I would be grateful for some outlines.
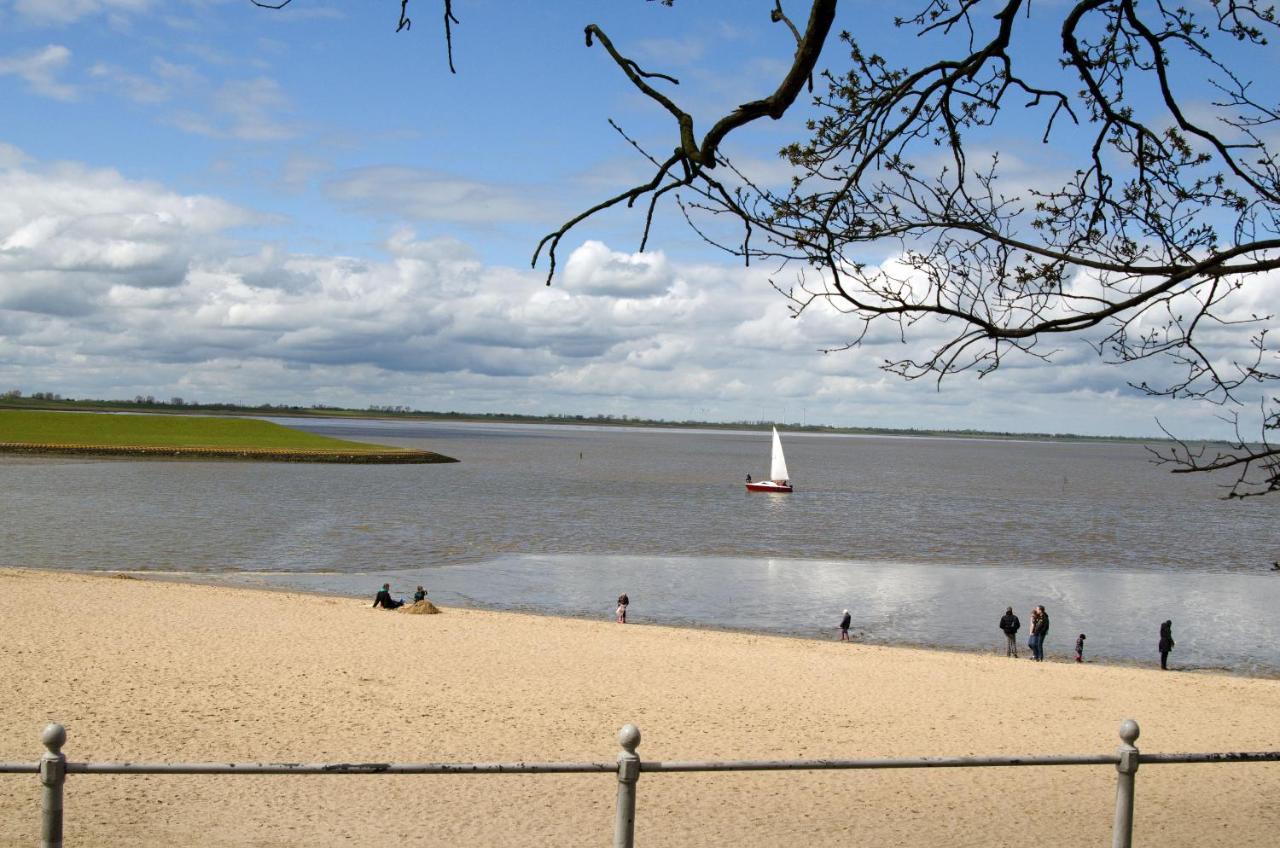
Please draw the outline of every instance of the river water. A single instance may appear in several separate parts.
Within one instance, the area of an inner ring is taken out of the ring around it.
[[[1152,662],[1160,620],[1174,620],[1175,666],[1280,674],[1280,574],[1268,570],[1280,553],[1280,496],[1227,503],[1215,481],[1156,468],[1142,445],[783,434],[795,494],[746,494],[741,480],[768,473],[769,434],[749,432],[450,423],[278,419],[294,426],[345,438],[432,449],[461,459],[459,465],[349,466],[33,458],[0,458],[0,565],[143,572],[174,578],[369,595],[384,580],[405,595],[421,582],[439,603],[612,618],[614,597],[629,592],[632,621],[698,625],[834,639],[842,608],[850,609],[859,640],[985,650],[1003,646],[995,621],[1010,604],[1026,623],[1031,605],[1044,603],[1053,621],[1047,647],[1050,657],[1070,654],[1077,632],[1086,632],[1088,659]]]

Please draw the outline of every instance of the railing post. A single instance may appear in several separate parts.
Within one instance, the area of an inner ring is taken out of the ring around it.
[[[49,723],[42,733],[42,742],[47,749],[40,759],[40,779],[43,786],[41,804],[41,848],[63,848],[63,794],[66,772],[66,759],[61,750],[66,740],[66,730],[61,724]]]
[[[626,724],[619,730],[618,739],[623,749],[618,755],[618,784],[614,844],[614,848],[633,848],[637,782],[640,771],[640,759],[635,750],[642,739],[640,732],[633,724]]]
[[[1118,749],[1116,810],[1113,828],[1113,848],[1132,848],[1132,837],[1136,773],[1139,766],[1139,750],[1134,744],[1140,733],[1139,725],[1133,719],[1126,719],[1120,726],[1119,734],[1123,743]]]

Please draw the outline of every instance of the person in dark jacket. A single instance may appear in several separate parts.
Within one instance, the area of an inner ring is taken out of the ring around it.
[[[1033,612],[1032,627],[1032,640],[1033,660],[1038,661],[1043,661],[1044,655],[1044,645],[1049,629],[1049,618],[1043,605],[1038,605]]]
[[[1008,607],[1005,614],[1001,618],[999,622],[999,628],[1005,634],[1007,641],[1007,657],[1017,658],[1016,635],[1021,625],[1019,619],[1013,611],[1012,607]]]
[[[1172,620],[1167,620],[1160,625],[1160,631],[1158,648],[1160,655],[1161,670],[1167,670],[1167,659],[1169,654],[1175,645],[1171,632]]]
[[[416,603],[426,600],[428,592],[419,584],[413,596],[413,601]]]
[[[376,608],[380,606],[385,609],[395,609],[403,605],[403,601],[399,601],[392,598],[389,589],[389,583],[384,583],[381,589],[377,593],[372,606]]]
[[[851,615],[848,609],[845,609],[840,623],[840,629],[841,633],[840,637],[840,641],[850,641],[849,630],[851,623]]]

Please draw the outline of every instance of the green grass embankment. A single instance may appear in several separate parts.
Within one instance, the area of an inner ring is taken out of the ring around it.
[[[32,454],[69,454],[311,462],[390,463],[425,463],[457,461],[431,452],[341,440],[293,429],[271,422],[241,418],[53,412],[22,410],[0,410],[0,452]]]

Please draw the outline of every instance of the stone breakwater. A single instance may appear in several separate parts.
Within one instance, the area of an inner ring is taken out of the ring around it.
[[[68,455],[133,458],[220,460],[318,463],[373,464],[428,464],[457,462],[457,459],[428,451],[412,450],[394,450],[359,452],[304,449],[295,450],[260,448],[179,447],[13,443],[0,443],[0,453],[32,455]]]

